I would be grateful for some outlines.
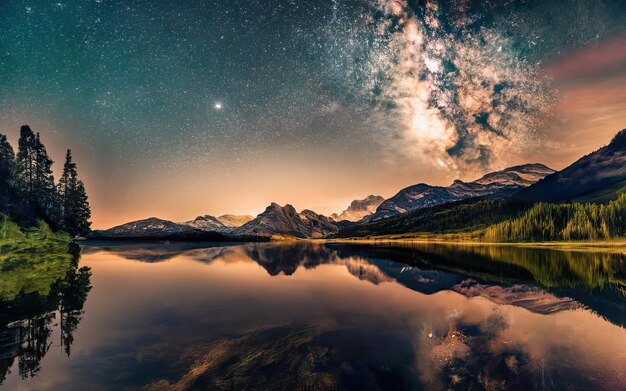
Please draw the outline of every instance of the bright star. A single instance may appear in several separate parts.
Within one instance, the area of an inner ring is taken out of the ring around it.
[[[223,107],[223,106],[221,102],[217,102],[214,104],[214,108],[217,110],[221,110]]]

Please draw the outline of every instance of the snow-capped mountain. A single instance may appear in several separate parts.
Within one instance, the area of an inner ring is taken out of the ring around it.
[[[227,232],[231,231],[235,228],[239,227],[253,219],[253,216],[243,215],[241,216],[228,214],[217,217],[210,215],[198,216],[193,220],[181,223],[179,224],[185,225],[204,231]]]
[[[246,215],[238,215],[227,214],[217,217],[217,220],[227,227],[239,227],[250,221],[254,219],[254,216]]]
[[[193,220],[185,222],[179,223],[179,224],[187,226],[204,231],[215,231],[220,232],[226,230],[227,228],[219,219],[213,216],[209,215],[205,215],[203,216],[198,216]]]
[[[172,235],[180,235],[193,234],[198,232],[198,230],[187,225],[175,223],[171,221],[161,219],[154,217],[146,219],[135,221],[124,224],[105,230],[94,232],[94,236],[99,236],[115,238],[115,237],[124,238],[137,238],[160,237]]]
[[[147,219],[130,222],[105,230],[95,231],[92,236],[96,237],[119,238],[162,238],[180,236],[200,236],[204,233],[219,233],[228,234],[238,227],[239,225],[251,220],[252,216],[247,216],[225,215],[218,218],[210,215],[199,216],[192,220],[178,223],[153,217]]]
[[[577,201],[584,202],[602,202],[617,198],[618,194],[626,191],[626,128],[617,133],[609,144],[583,157],[564,169],[551,175],[531,186],[519,192],[516,197],[523,201],[534,202],[542,201],[551,202]]]
[[[456,179],[450,187],[434,186],[422,183],[403,189],[394,196],[383,202],[377,209],[375,213],[365,219],[369,221],[377,220],[413,210],[442,204],[474,197],[483,197],[498,198],[510,196],[524,188],[555,172],[547,166],[540,164],[525,164],[490,173],[472,182],[464,182]]]
[[[551,174],[556,171],[542,164],[534,163],[536,164],[528,164],[507,168],[503,170],[490,173],[473,182],[476,183],[486,185],[494,185],[502,187],[513,186],[522,187],[526,187],[531,185]]]
[[[304,210],[299,214],[294,207],[288,204],[283,207],[275,203],[271,203],[266,209],[254,219],[233,231],[234,234],[240,235],[267,236],[269,237],[277,235],[291,236],[299,238],[320,238],[332,233],[337,232],[338,228],[330,218],[318,214],[309,210]]]
[[[380,196],[370,195],[364,199],[352,201],[349,207],[340,214],[333,214],[329,217],[336,221],[344,221],[357,222],[374,213],[378,207],[385,199]]]

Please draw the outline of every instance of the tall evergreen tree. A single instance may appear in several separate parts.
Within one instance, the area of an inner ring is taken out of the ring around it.
[[[20,137],[18,143],[18,151],[16,159],[16,185],[19,195],[20,204],[16,211],[17,216],[31,222],[34,218],[41,217],[54,226],[58,226],[60,222],[58,203],[58,196],[52,172],[53,161],[48,155],[46,148],[41,141],[39,133],[34,133],[29,126],[25,125],[20,128]]]
[[[13,182],[13,177],[15,170],[15,156],[13,148],[8,141],[6,136],[0,133],[0,212],[9,213],[9,206],[11,202]]]
[[[18,142],[18,151],[16,159],[17,179],[19,189],[22,194],[22,200],[28,207],[32,207],[34,204],[35,168],[36,164],[35,159],[35,135],[29,126],[25,125],[20,128],[20,136]]]
[[[67,150],[65,162],[62,175],[59,182],[59,192],[62,215],[62,221],[61,225],[70,233],[74,235],[84,235],[89,233],[91,224],[89,220],[91,214],[87,196],[83,182],[78,177],[76,164],[72,160],[71,150]]]
[[[56,188],[52,171],[52,167],[53,161],[48,155],[46,148],[41,142],[39,133],[36,133],[33,146],[34,148],[34,162],[35,162],[33,195],[36,204],[41,214],[54,223],[60,222],[57,215],[58,196],[57,198]]]

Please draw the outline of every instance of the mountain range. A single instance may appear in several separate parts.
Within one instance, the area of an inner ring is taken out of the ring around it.
[[[196,228],[187,225],[175,223],[171,221],[160,219],[155,217],[151,217],[146,219],[131,222],[102,231],[94,231],[91,236],[122,237],[126,237],[130,238],[137,237],[147,237],[160,236],[164,234],[189,234],[198,231]]]
[[[103,231],[97,231],[91,236],[114,238],[186,237],[206,233],[226,234],[230,237],[292,238],[323,238],[331,236],[343,237],[410,232],[433,232],[472,227],[481,227],[514,217],[537,201],[556,202],[572,201],[601,202],[614,199],[626,189],[626,129],[618,133],[608,145],[583,157],[559,172],[539,163],[515,166],[487,174],[471,182],[457,180],[447,187],[430,185],[421,183],[402,189],[394,196],[386,200],[379,196],[370,195],[364,199],[353,201],[345,211],[328,217],[307,209],[299,212],[291,205],[281,206],[273,202],[258,217],[226,215],[216,217],[209,215],[199,216],[193,220],[180,223],[154,218],[132,222]]]
[[[241,226],[254,219],[254,216],[244,215],[239,216],[235,215],[224,215],[217,217],[209,215],[205,215],[203,216],[199,216],[192,220],[180,223],[182,225],[195,228],[204,231],[229,232]]]
[[[138,238],[147,239],[151,238],[182,237],[187,237],[202,236],[203,233],[214,233],[229,234],[237,228],[253,219],[252,216],[245,215],[241,216],[231,215],[225,215],[217,217],[209,215],[197,216],[194,220],[178,223],[154,217],[127,223],[105,230],[100,230],[92,232],[91,237],[96,238]]]
[[[507,197],[555,172],[550,168],[541,164],[525,164],[490,173],[472,182],[464,182],[456,179],[449,187],[433,186],[423,183],[417,184],[403,189],[395,195],[382,203],[372,215],[366,218],[369,221],[378,220],[414,210],[475,197],[502,198]]]
[[[355,200],[340,214],[334,214],[328,217],[306,209],[298,213],[292,205],[281,206],[273,202],[258,217],[225,215],[218,217],[208,215],[199,216],[192,220],[178,223],[154,218],[127,223],[104,231],[96,231],[93,236],[137,238],[142,238],[197,234],[201,232],[214,232],[236,236],[248,236],[272,238],[323,238],[337,233],[342,229],[364,222],[379,220],[411,211],[475,197],[486,196],[493,198],[504,198],[555,171],[541,164],[526,164],[487,174],[479,179],[468,183],[458,180],[448,187],[433,186],[425,184],[419,184],[403,189],[393,197],[387,200],[380,196],[371,195],[361,200]]]

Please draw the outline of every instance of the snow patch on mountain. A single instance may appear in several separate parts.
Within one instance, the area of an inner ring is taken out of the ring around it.
[[[500,171],[490,173],[472,182],[465,182],[457,179],[448,187],[430,185],[422,183],[405,188],[389,199],[383,202],[371,216],[367,216],[365,220],[370,221],[377,220],[417,209],[430,207],[450,202],[476,197],[500,198],[509,196],[555,172],[555,171],[544,165],[536,163],[511,167]]]

